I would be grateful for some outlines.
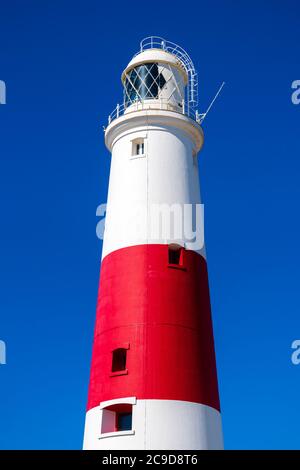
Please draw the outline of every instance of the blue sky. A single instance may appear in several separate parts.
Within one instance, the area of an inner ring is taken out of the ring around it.
[[[122,95],[120,74],[144,37],[157,34],[178,43],[189,52],[198,70],[201,110],[205,109],[220,83],[225,80],[226,86],[204,124],[206,140],[200,159],[202,194],[205,205],[206,239],[225,443],[227,449],[300,448],[299,423],[300,367],[291,364],[291,342],[300,338],[300,232],[299,211],[300,189],[300,107],[291,103],[291,82],[299,78],[300,2],[274,0],[243,2],[226,1],[150,2],[50,1],[1,1],[0,12],[0,78],[7,84],[7,104],[0,107],[0,164],[1,258],[0,337],[7,345],[7,364],[0,367],[0,449],[81,449],[86,404],[101,248],[101,243],[96,237],[96,207],[106,200],[110,160],[103,141],[102,126]]]

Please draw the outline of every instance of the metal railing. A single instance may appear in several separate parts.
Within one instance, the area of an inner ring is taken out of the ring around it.
[[[225,83],[223,82],[205,112],[201,113],[196,109],[198,105],[198,77],[193,62],[185,50],[176,44],[156,36],[151,36],[142,40],[140,44],[140,50],[136,53],[134,57],[146,50],[151,49],[161,49],[176,56],[187,72],[189,78],[185,98],[180,104],[175,105],[169,100],[160,98],[154,99],[140,99],[129,104],[118,104],[108,118],[108,124],[120,116],[141,110],[154,109],[159,109],[171,111],[183,114],[194,120],[201,125],[209,112],[220,93]]]
[[[187,93],[188,97],[189,107],[195,108],[198,104],[198,77],[193,63],[189,55],[183,48],[176,44],[172,42],[168,41],[163,38],[156,36],[150,36],[143,39],[140,43],[140,50],[136,53],[134,57],[144,51],[150,49],[161,49],[172,54],[176,56],[182,64],[187,73],[188,77],[188,88]]]
[[[139,100],[125,106],[125,104],[117,104],[116,108],[111,113],[108,118],[108,124],[125,114],[129,114],[133,112],[149,110],[165,110],[174,112],[179,113],[185,115],[194,120],[199,124],[201,124],[206,114],[201,114],[197,111],[185,105],[184,99],[180,105],[173,105],[170,101],[165,99],[149,100],[145,100]]]

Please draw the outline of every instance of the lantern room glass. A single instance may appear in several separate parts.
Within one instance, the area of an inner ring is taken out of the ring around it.
[[[159,73],[159,68],[157,63],[147,63],[136,67],[129,71],[125,78],[124,88],[125,96],[125,107],[137,101],[141,101],[147,99],[157,99],[159,92],[164,86],[166,81],[161,71]]]

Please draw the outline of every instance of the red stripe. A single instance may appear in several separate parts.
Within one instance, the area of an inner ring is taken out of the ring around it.
[[[207,273],[206,262],[203,257],[192,251],[184,251],[185,270],[168,267],[168,245],[139,245],[118,250],[105,257],[102,263],[89,393],[88,410],[94,407],[103,401],[135,395],[139,399],[158,399],[181,400],[205,404],[219,409],[219,402]],[[127,354],[127,374],[111,376],[111,368],[112,350],[122,346],[129,343]]]

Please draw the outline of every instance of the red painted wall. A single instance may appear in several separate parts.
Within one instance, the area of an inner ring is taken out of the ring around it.
[[[139,245],[118,250],[105,257],[102,263],[89,393],[88,409],[95,407],[102,401],[135,395],[139,399],[158,399],[181,400],[205,404],[219,410],[219,402],[207,272],[205,259],[194,251],[184,250],[184,269],[168,267],[168,245]],[[128,373],[111,377],[112,350],[119,347],[127,347],[127,365]]]

